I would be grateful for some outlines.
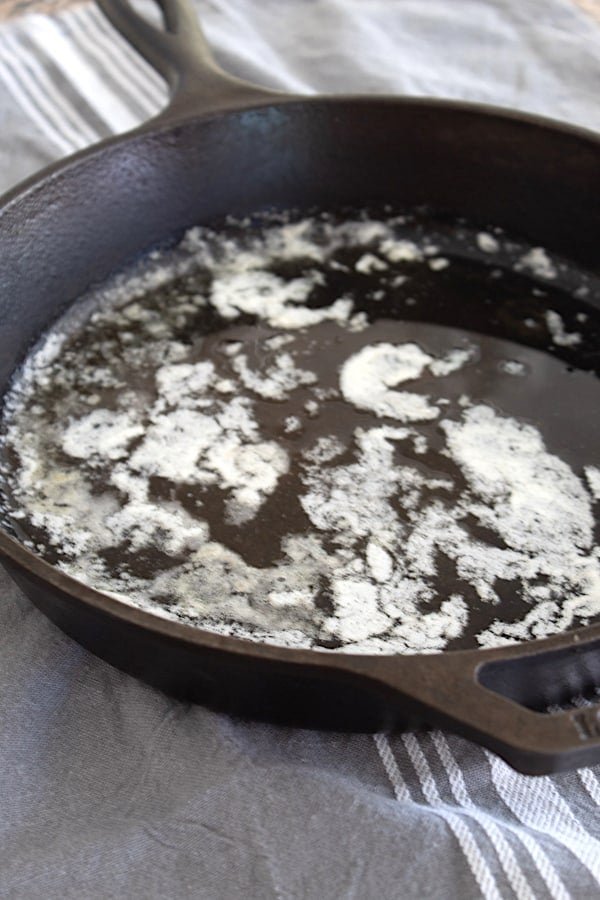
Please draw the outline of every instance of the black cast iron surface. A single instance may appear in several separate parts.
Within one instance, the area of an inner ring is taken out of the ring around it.
[[[162,0],[168,34],[158,32],[136,16],[124,0],[102,0],[101,5],[120,29],[169,80],[175,96],[168,111],[130,135],[107,142],[55,166],[7,196],[0,207],[0,384],[3,390],[38,335],[77,297],[150,247],[180,235],[189,226],[267,208],[295,209],[427,205],[441,214],[499,226],[584,268],[597,269],[597,248],[600,242],[600,143],[594,135],[527,116],[443,101],[343,98],[286,98],[241,84],[219,72],[207,56],[190,8],[180,0]],[[365,730],[432,725],[447,727],[489,746],[522,771],[544,772],[590,764],[600,759],[600,720],[598,706],[548,714],[548,706],[564,705],[579,694],[593,699],[600,682],[600,627],[595,625],[548,640],[499,650],[458,652],[432,657],[354,657],[281,649],[218,636],[151,616],[81,585],[28,552],[6,533],[0,533],[0,551],[10,572],[33,601],[68,634],[115,665],[171,693],[245,715],[309,726]]]

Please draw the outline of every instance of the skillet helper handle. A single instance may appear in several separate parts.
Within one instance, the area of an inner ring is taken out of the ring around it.
[[[231,76],[217,65],[208,46],[191,0],[154,0],[162,15],[165,29],[157,28],[133,8],[130,0],[97,0],[98,6],[117,30],[149,63],[167,81],[170,91],[170,103],[154,120],[198,112],[220,111],[230,107],[247,106],[282,96],[279,92],[258,87]]]
[[[392,692],[388,705],[396,704],[400,716],[407,709],[411,727],[428,726],[444,728],[473,740],[503,757],[512,767],[526,774],[541,775],[600,763],[600,703],[596,702],[600,683],[600,627],[594,626],[585,637],[580,630],[546,641],[510,646],[488,651],[472,651],[426,656],[353,658],[353,673],[376,679],[380,687]]]

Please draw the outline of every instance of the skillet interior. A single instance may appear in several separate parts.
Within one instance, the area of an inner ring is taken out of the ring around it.
[[[240,215],[266,207],[294,208],[395,205],[409,207],[425,203],[448,216],[463,216],[475,223],[500,225],[530,244],[542,245],[584,267],[593,268],[600,231],[600,217],[594,189],[600,167],[598,142],[576,131],[560,130],[516,116],[498,116],[453,104],[400,101],[322,101],[294,102],[177,124],[96,149],[32,185],[27,192],[17,196],[2,210],[3,257],[0,263],[3,385],[39,333],[76,297],[147,248],[177,234],[192,224],[212,222],[228,213]],[[165,641],[161,645],[162,667],[151,666],[149,655],[157,651],[156,637],[133,644],[134,652],[111,647],[96,611],[81,629],[69,614],[53,613],[80,640],[118,664],[176,692],[205,698],[208,680],[190,660],[170,663]],[[215,701],[251,714],[282,718],[325,724],[310,690],[299,699],[291,683],[259,695],[256,685]],[[326,724],[379,728],[383,712],[369,700],[362,703],[355,687]],[[48,604],[35,582],[28,585],[39,605]],[[145,618],[130,616],[130,624]]]

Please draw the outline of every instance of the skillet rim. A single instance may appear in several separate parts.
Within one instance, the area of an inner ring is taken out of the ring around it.
[[[470,113],[490,118],[501,119],[550,132],[579,139],[600,147],[600,131],[540,114],[514,108],[450,98],[423,96],[400,96],[389,94],[330,94],[308,95],[262,92],[246,100],[236,98],[234,103],[227,105],[221,100],[218,108],[200,109],[196,112],[170,104],[151,119],[131,130],[111,136],[57,160],[23,179],[0,196],[0,217],[17,201],[34,193],[56,177],[68,173],[71,168],[92,159],[107,149],[131,142],[139,138],[162,135],[168,131],[183,126],[208,123],[226,117],[257,110],[282,107],[351,105],[413,107]]]

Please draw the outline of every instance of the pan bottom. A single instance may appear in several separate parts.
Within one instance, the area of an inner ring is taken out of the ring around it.
[[[75,304],[29,355],[5,399],[0,446],[5,470],[3,522],[25,545],[78,579],[156,613],[227,634],[287,646],[374,653],[436,652],[528,640],[594,621],[600,616],[599,532],[594,514],[600,497],[598,343],[597,282],[538,248],[524,247],[498,230],[474,231],[465,224],[433,222],[423,214],[380,216],[358,213],[300,218],[272,215],[190,231],[174,249],[157,251]]]

